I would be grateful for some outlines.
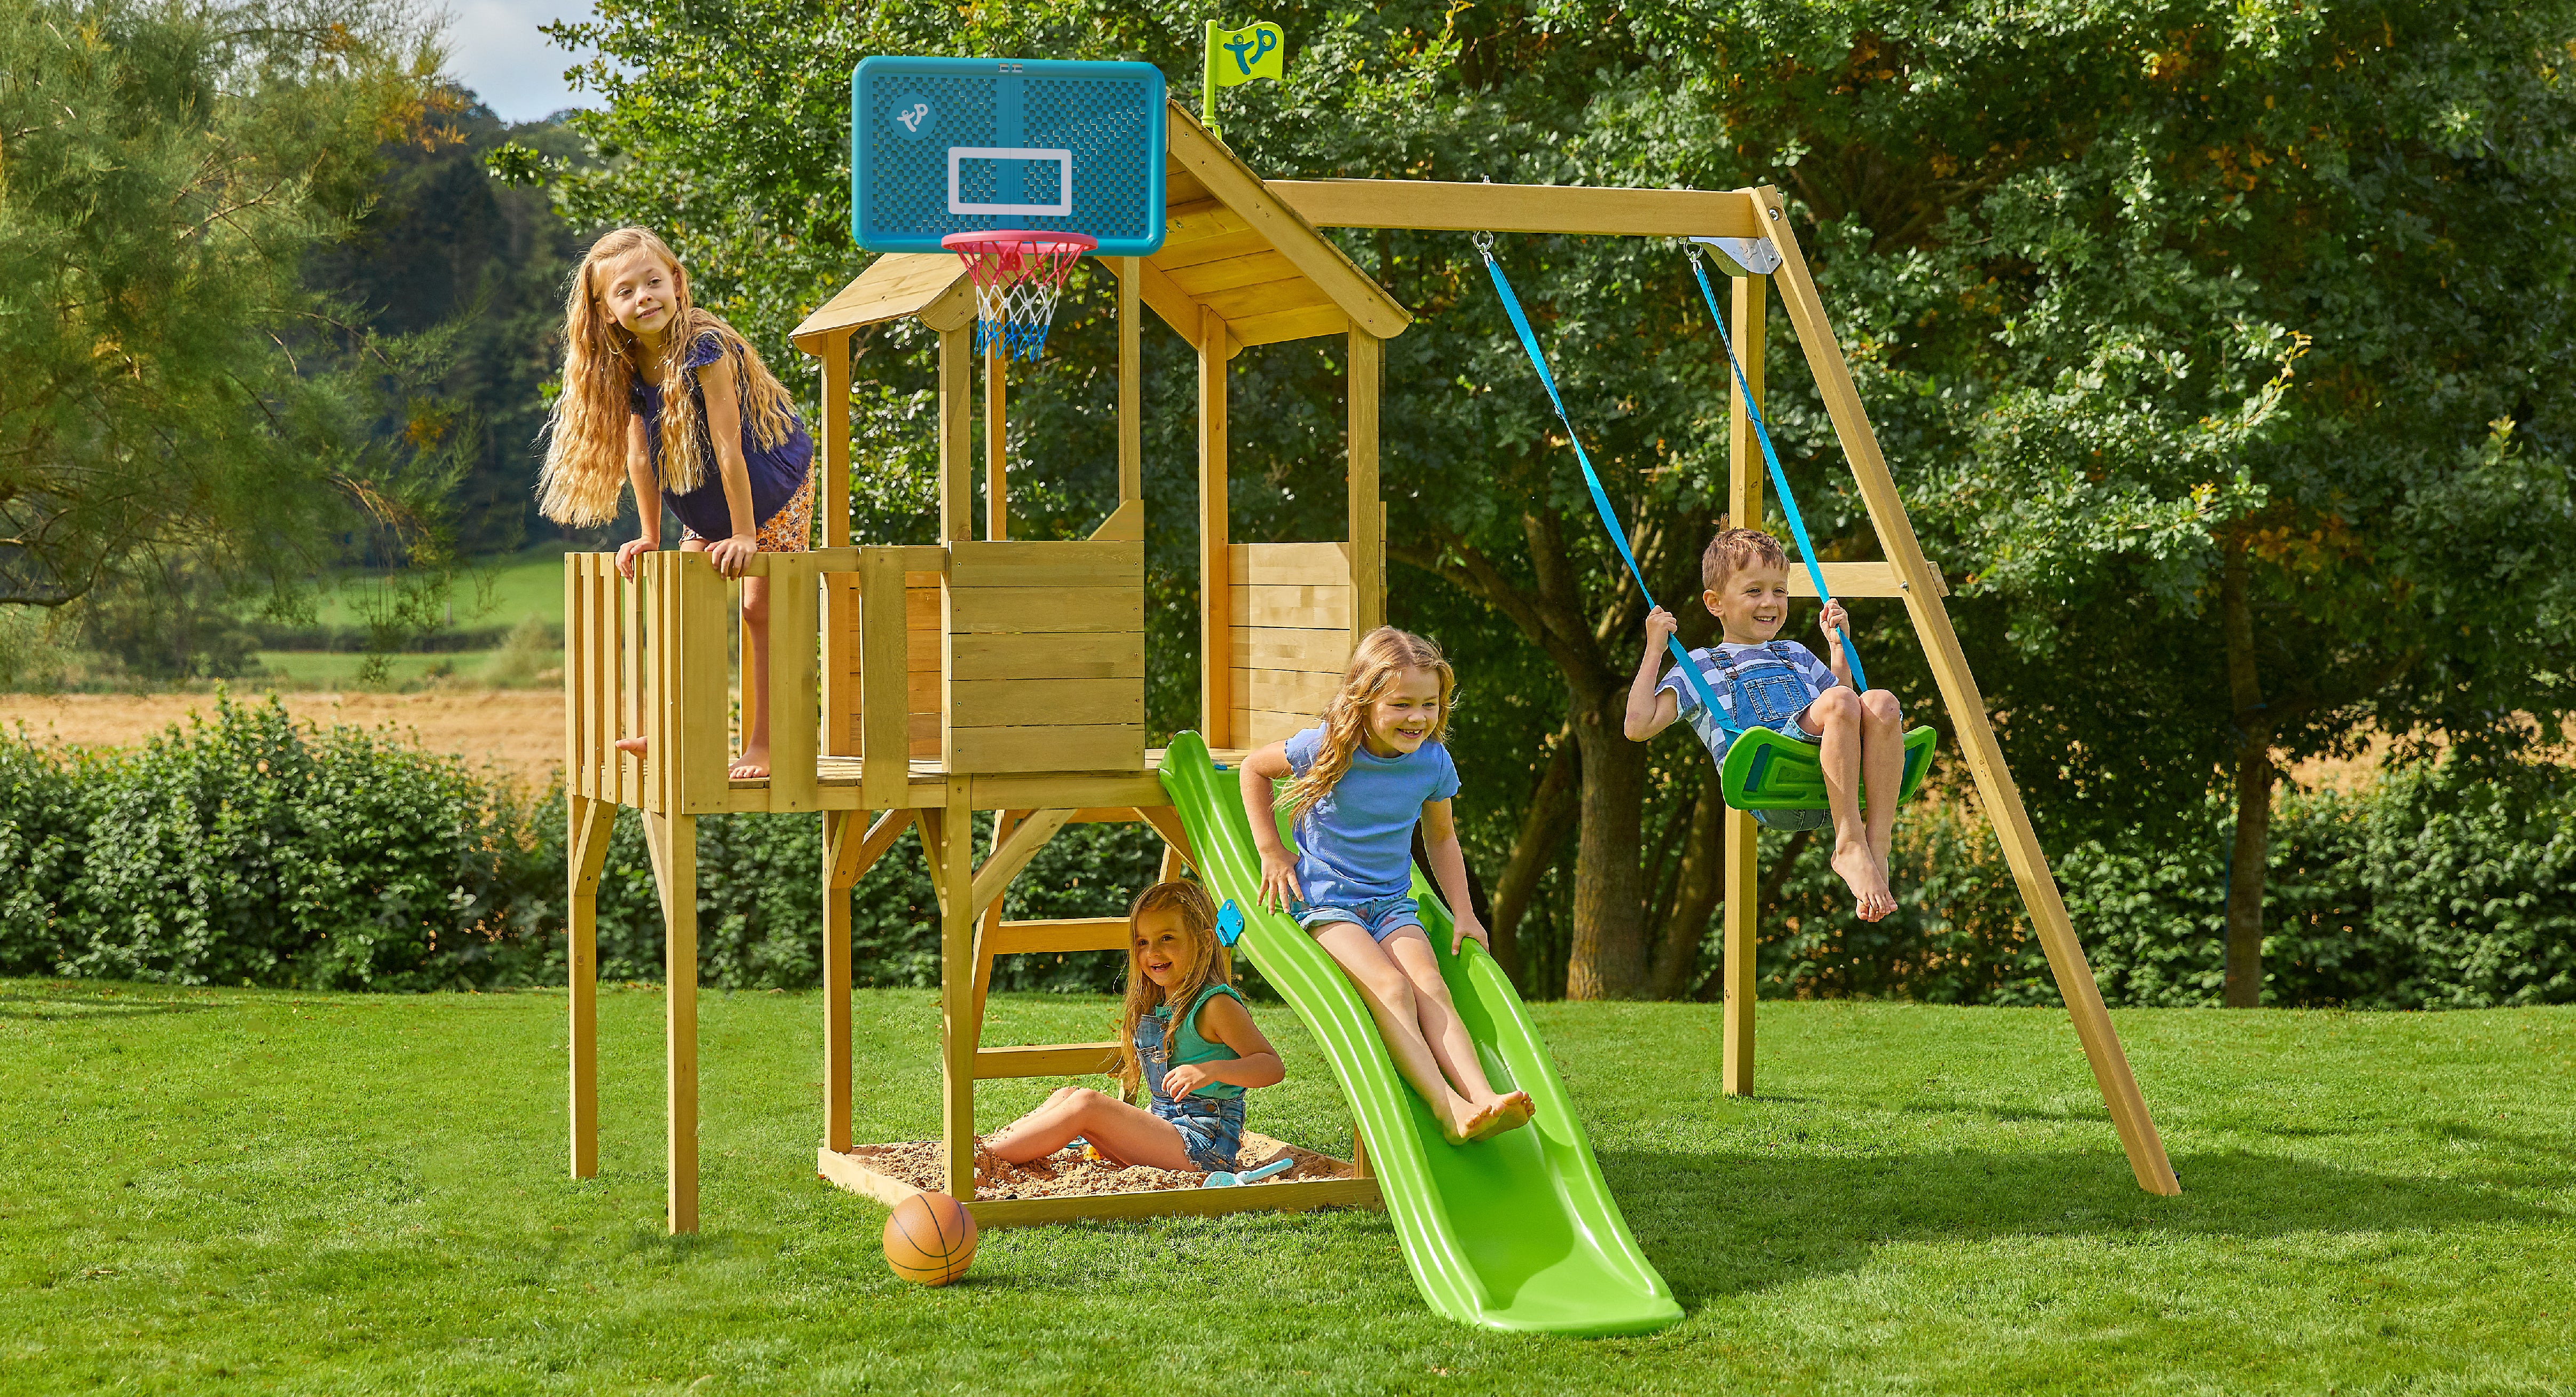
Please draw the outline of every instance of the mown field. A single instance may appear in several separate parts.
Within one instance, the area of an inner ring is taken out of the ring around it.
[[[894,1281],[876,1253],[882,1209],[816,1182],[819,1007],[809,994],[712,995],[704,1004],[705,1233],[662,1236],[658,993],[619,989],[603,996],[604,1172],[591,1182],[565,1178],[561,994],[362,996],[15,980],[0,990],[0,1271],[0,1391],[43,1392],[1102,1392],[2549,1393],[2576,1380],[2576,1012],[2429,1013],[2127,1011],[2115,1014],[2185,1184],[2179,1200],[2137,1192],[2060,1013],[1852,1003],[1766,1004],[1758,1099],[1717,1095],[1717,1013],[1696,1005],[1537,1005],[1631,1226],[1688,1311],[1681,1325],[1647,1338],[1595,1342],[1482,1334],[1433,1317],[1419,1302],[1384,1216],[1365,1212],[993,1232],[966,1283],[930,1292]],[[934,1128],[934,998],[891,990],[858,997],[862,1137],[923,1138]],[[1348,1129],[1331,1084],[1291,1016],[1265,1012],[1292,1076],[1254,1101],[1254,1127],[1321,1148]],[[1056,1041],[1101,1029],[1107,1000],[1001,996],[993,1041]],[[1030,1082],[987,1090],[987,1129],[1048,1087]]]

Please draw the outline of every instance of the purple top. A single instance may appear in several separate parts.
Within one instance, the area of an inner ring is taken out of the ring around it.
[[[722,337],[710,330],[694,340],[683,362],[689,390],[698,396],[700,446],[708,467],[698,487],[685,494],[674,494],[666,484],[661,496],[675,516],[700,537],[711,540],[729,538],[734,532],[716,455],[705,417],[703,389],[694,371],[726,357]],[[750,483],[755,528],[777,514],[806,483],[814,445],[802,422],[791,415],[791,429],[786,438],[773,447],[760,446],[747,414],[741,428],[741,448]],[[643,382],[639,374],[634,383],[629,406],[646,424],[648,456],[659,466],[663,388]]]

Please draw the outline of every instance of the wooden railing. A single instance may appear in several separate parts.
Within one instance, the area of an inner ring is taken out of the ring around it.
[[[847,804],[882,809],[904,805],[909,761],[905,572],[940,571],[944,551],[934,547],[868,547],[757,555],[745,574],[768,579],[770,662],[765,691],[748,683],[733,587],[701,553],[664,550],[640,555],[632,580],[618,575],[613,554],[567,554],[565,618],[566,780],[573,793],[664,814],[758,811],[789,813]],[[770,777],[740,782],[729,779],[736,702],[746,727],[763,707],[769,712]],[[828,753],[858,757],[858,790],[827,799],[818,759]],[[848,741],[825,743],[825,700],[836,714],[858,713],[856,753],[838,752]],[[642,753],[619,751],[618,740],[644,738]],[[821,678],[828,665],[837,678],[828,691]]]

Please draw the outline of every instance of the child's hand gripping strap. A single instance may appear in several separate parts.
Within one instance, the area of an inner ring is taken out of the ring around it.
[[[1637,586],[1651,608],[1657,605],[1635,558],[1614,509],[1576,431],[1543,354],[1508,279],[1491,254],[1492,235],[1479,232],[1474,238],[1503,306],[1571,441],[1598,515]],[[1675,636],[1667,636],[1667,644],[1699,701],[1732,740],[1743,732],[1717,699],[1699,670]]]
[[[1767,426],[1734,350],[1723,313],[1719,309],[1697,245],[1685,243],[1685,250],[1724,347],[1734,381],[1744,400],[1770,476],[1803,561],[1823,605],[1833,601],[1796,502],[1767,431]],[[1857,691],[1866,692],[1868,688],[1864,670],[1846,629],[1837,628]]]

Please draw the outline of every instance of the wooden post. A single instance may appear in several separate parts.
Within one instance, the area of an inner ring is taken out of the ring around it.
[[[1724,1005],[1722,1080],[1724,1094],[1746,1096],[1753,1094],[1757,1001],[1754,967],[1759,923],[1759,827],[1749,813],[1728,807],[1723,813],[1722,838],[1724,891],[1722,984]],[[1762,528],[1765,508],[1765,473],[1751,419],[1740,392],[1728,392],[1730,481],[1728,509],[1732,525]],[[1755,276],[1732,278],[1733,334],[1747,383],[1757,404],[1765,397],[1763,347],[1766,328],[1768,278]]]
[[[568,796],[568,858],[567,952],[569,977],[570,1101],[570,1173],[573,1178],[590,1178],[597,1174],[596,891],[617,808],[613,802],[572,794]]]
[[[852,993],[851,936],[848,884],[836,884],[836,875],[851,842],[861,837],[866,811],[825,811],[820,874],[823,893],[823,987],[825,1012],[824,1061],[825,1149],[844,1154],[851,1148],[851,1072]]]
[[[962,328],[940,332],[938,377],[940,541],[947,544],[972,538],[972,441],[972,351],[969,330]]]
[[[1227,407],[1227,325],[1215,311],[1202,308],[1198,364],[1199,375],[1198,422],[1200,529],[1202,736],[1211,749],[1231,746],[1230,722],[1231,606],[1229,597]]]
[[[1118,279],[1118,476],[1120,503],[1141,498],[1141,296],[1142,258],[1127,257],[1111,259]]]
[[[986,538],[997,541],[1008,538],[1007,443],[1005,412],[1007,356],[999,339],[989,342],[985,351]]]
[[[667,1228],[673,1235],[698,1231],[697,1046],[697,952],[694,817],[690,815],[646,813],[647,842],[653,853],[666,926],[666,1104]]]
[[[1962,752],[1992,821],[2137,1181],[2148,1192],[2171,1196],[2181,1190],[2139,1089],[1992,729],[1986,708],[1940,598],[1938,578],[1925,559],[1834,337],[1776,188],[1765,186],[1752,191],[1770,237],[1783,259],[1777,273],[1783,299],[1887,557],[1899,575],[1909,613],[1953,722]]]
[[[1379,493],[1379,406],[1385,344],[1355,326],[1348,332],[1347,406],[1348,510],[1352,585],[1351,634],[1353,645],[1385,621],[1383,505]]]
[[[973,1201],[974,1093],[974,1036],[969,1018],[973,970],[974,910],[972,904],[972,810],[965,781],[952,779],[936,833],[931,868],[942,916],[941,961],[942,1138],[947,1192],[962,1203]]]
[[[850,473],[849,415],[850,380],[849,333],[845,332],[827,338],[820,354],[823,374],[820,469],[823,484],[816,500],[823,513],[822,539],[824,547],[844,547],[850,543],[848,496]]]

